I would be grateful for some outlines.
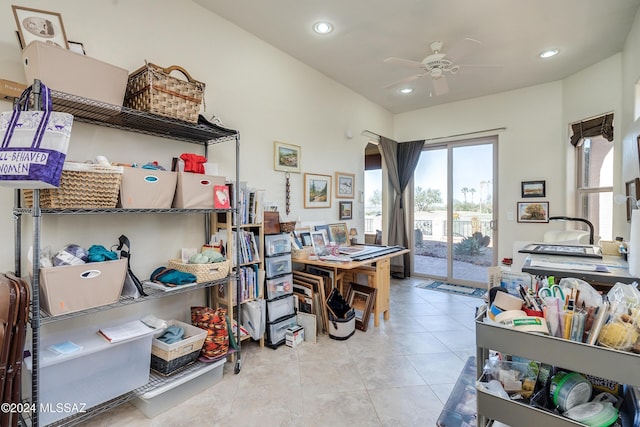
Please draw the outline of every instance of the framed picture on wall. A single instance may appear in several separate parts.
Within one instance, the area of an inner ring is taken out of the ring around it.
[[[640,178],[636,178],[632,180],[625,183],[625,193],[627,197],[626,202],[626,214],[627,222],[631,221],[632,210],[637,208],[637,201],[640,200]]]
[[[335,198],[354,198],[354,185],[355,175],[347,173],[339,172],[335,172],[335,179],[336,193]]]
[[[342,220],[347,220],[352,219],[352,202],[350,201],[340,201],[339,204],[339,219]]]
[[[13,12],[23,46],[26,47],[33,41],[38,41],[58,46],[67,49],[69,48],[68,42],[60,13],[53,12],[12,5]]]
[[[546,196],[545,180],[539,181],[521,181],[521,198],[547,197]]]
[[[318,174],[304,173],[304,208],[331,208],[331,176]]]
[[[549,223],[549,202],[517,202],[517,221],[521,223]]]
[[[274,140],[274,170],[279,171],[300,173],[301,147],[296,145],[288,144]]]

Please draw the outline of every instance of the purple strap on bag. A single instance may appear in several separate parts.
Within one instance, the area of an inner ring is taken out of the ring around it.
[[[41,83],[41,98],[40,103],[42,108],[43,114],[33,140],[31,147],[34,148],[39,148],[42,140],[51,114],[52,106],[52,102],[50,93],[50,89]],[[4,136],[1,147],[6,148],[11,140],[19,119],[21,111],[28,111],[29,99],[32,90],[32,86],[30,86],[24,90],[14,108],[7,131]]]

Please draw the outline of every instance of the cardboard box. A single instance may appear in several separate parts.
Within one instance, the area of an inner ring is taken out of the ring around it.
[[[12,101],[20,97],[22,93],[26,88],[27,86],[23,84],[3,79],[0,79],[0,97],[3,99]]]
[[[287,328],[285,335],[285,344],[290,347],[295,347],[300,344],[304,341],[304,330],[305,329],[298,325],[293,327]]]
[[[51,89],[118,106],[122,106],[128,78],[128,70],[49,44],[33,40],[22,52],[23,62],[28,86],[32,84],[34,79],[38,79]]]
[[[164,209],[171,208],[175,194],[177,179],[177,173],[168,171],[145,169],[141,168],[125,167],[120,188],[120,206],[124,208],[157,209]]]
[[[124,283],[127,266],[127,259],[121,259],[112,261],[89,263],[84,264],[41,268],[40,277],[41,308],[52,315],[57,315],[74,312],[117,302],[120,296]]]
[[[183,209],[214,209],[214,196],[213,191],[214,185],[225,185],[225,178],[220,176],[214,176],[185,172],[178,172],[176,189],[172,207]]]

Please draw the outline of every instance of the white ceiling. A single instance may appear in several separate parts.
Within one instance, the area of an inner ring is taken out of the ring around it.
[[[558,80],[620,52],[640,4],[639,0],[222,0],[192,0],[197,3],[394,113],[398,113]],[[421,72],[421,70],[383,62],[386,57],[400,57],[420,62],[430,53],[429,44],[434,41],[443,41],[445,54],[467,37],[481,42],[456,62],[461,65],[499,65],[500,67],[478,67],[472,72],[447,75],[449,93],[434,97],[430,77],[420,78],[410,83],[415,91],[408,95],[399,94],[399,85],[385,90],[387,85]],[[313,33],[311,25],[320,20],[329,20],[336,28],[331,34],[322,36]],[[558,48],[561,53],[552,59],[542,60],[537,57],[540,51],[552,47]]]

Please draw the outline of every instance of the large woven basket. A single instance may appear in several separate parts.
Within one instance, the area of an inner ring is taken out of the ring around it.
[[[225,278],[229,273],[230,263],[228,259],[220,262],[212,263],[199,264],[183,263],[181,259],[171,259],[168,264],[168,268],[195,275],[197,283],[209,282],[219,280]]]
[[[194,123],[198,122],[198,116],[203,99],[205,84],[195,80],[181,67],[175,65],[170,67],[164,68],[151,63],[147,63],[129,76],[123,106]],[[184,74],[188,80],[179,79],[170,75],[171,71],[178,71]]]
[[[40,190],[40,208],[65,209],[104,208],[115,208],[118,200],[119,190],[123,172],[123,168],[118,166],[106,166],[73,162],[65,162],[61,176],[60,187]],[[24,189],[24,197],[25,205],[30,208],[33,206],[33,190]]]

